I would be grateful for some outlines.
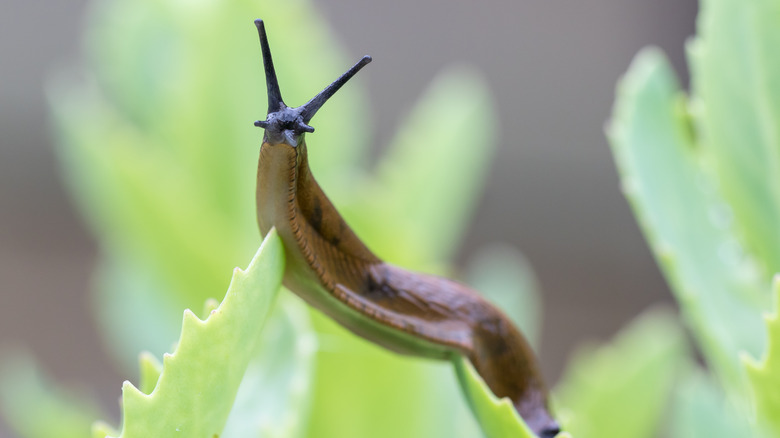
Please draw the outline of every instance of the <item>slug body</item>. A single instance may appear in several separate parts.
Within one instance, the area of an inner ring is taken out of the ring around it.
[[[503,313],[466,286],[444,278],[407,271],[384,262],[374,255],[352,231],[318,185],[310,171],[304,133],[314,131],[307,123],[327,99],[371,59],[367,56],[317,96],[301,107],[289,108],[282,101],[262,21],[256,20],[262,45],[269,99],[268,119],[254,123],[265,129],[258,165],[257,188],[258,225],[263,236],[275,227],[285,246],[287,263],[283,281],[285,286],[307,302],[358,335],[398,353],[437,359],[449,359],[456,355],[466,356],[497,397],[510,397],[518,412],[535,433],[543,438],[556,436],[560,428],[549,413],[546,389],[534,355],[523,336]]]

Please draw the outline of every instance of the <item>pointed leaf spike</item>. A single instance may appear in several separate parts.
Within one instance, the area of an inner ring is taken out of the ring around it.
[[[268,102],[268,113],[275,112],[281,110],[284,106],[277,78],[275,71],[268,41],[263,22],[260,18],[254,21],[258,30],[259,38],[261,43],[263,60],[267,86]]]
[[[300,107],[300,113],[304,123],[308,123],[325,102],[339,90],[347,81],[372,60],[371,56],[365,56],[345,73],[308,102]]]

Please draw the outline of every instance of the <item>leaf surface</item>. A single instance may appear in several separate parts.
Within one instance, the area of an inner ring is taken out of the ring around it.
[[[165,354],[161,371],[153,390],[148,395],[127,381],[123,385],[122,401],[123,421],[120,438],[176,435],[212,437],[222,433],[242,379],[259,341],[264,324],[279,289],[284,268],[284,256],[281,241],[273,230],[269,233],[246,271],[235,268],[233,279],[223,301],[204,321],[187,309],[184,314],[181,337],[174,354]],[[150,379],[156,373],[148,370],[143,373],[141,387],[151,388]],[[143,359],[142,368],[155,368],[148,359]]]
[[[777,55],[777,49],[780,45],[780,3],[776,0],[704,0],[701,4],[696,37],[689,50],[692,89],[696,100],[696,127],[702,136],[703,153],[709,162],[723,196],[731,207],[735,230],[761,264],[761,268],[770,274],[780,271],[780,230],[776,225],[780,220],[780,59]]]
[[[757,361],[747,356],[743,356],[743,362],[746,368],[751,386],[754,403],[759,424],[767,427],[773,436],[780,436],[780,417],[778,413],[780,409],[780,277],[776,276],[773,285],[776,307],[773,313],[765,317],[768,336],[768,343],[761,360]]]
[[[763,348],[766,337],[760,321],[760,314],[768,305],[768,296],[762,275],[755,261],[741,246],[733,226],[732,209],[720,196],[713,183],[702,169],[685,99],[665,57],[656,49],[646,49],[637,55],[629,71],[619,84],[614,112],[608,132],[622,182],[622,188],[631,205],[648,242],[708,362],[732,389],[741,388],[744,378],[738,358],[742,350],[755,354]]]
[[[682,332],[672,314],[661,309],[652,309],[642,314],[620,331],[616,337],[606,344],[581,350],[570,360],[563,378],[555,390],[555,403],[563,421],[564,429],[581,438],[616,437],[650,438],[655,436],[664,415],[680,370],[688,359]]]

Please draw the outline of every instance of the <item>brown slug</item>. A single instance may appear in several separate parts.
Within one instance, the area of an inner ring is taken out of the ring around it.
[[[560,428],[549,412],[547,391],[535,357],[524,337],[502,312],[466,286],[447,279],[408,271],[384,262],[372,253],[347,225],[317,183],[309,168],[305,133],[315,132],[308,124],[320,107],[357,72],[372,60],[365,56],[343,75],[304,105],[294,108],[286,106],[282,99],[262,19],[256,21],[261,43],[267,87],[268,107],[266,120],[254,122],[265,131],[259,155],[256,196],[259,229],[265,236],[274,226],[284,244],[287,261],[283,282],[286,287],[357,335],[399,353],[435,359],[449,359],[457,355],[466,356],[496,396],[509,398],[530,428],[542,438],[555,437]]]

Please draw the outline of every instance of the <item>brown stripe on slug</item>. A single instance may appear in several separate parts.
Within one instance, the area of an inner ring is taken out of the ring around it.
[[[444,278],[411,272],[383,262],[368,249],[345,222],[311,174],[304,134],[315,130],[307,124],[325,101],[371,59],[366,56],[336,81],[307,103],[297,108],[287,107],[282,100],[262,21],[256,20],[263,52],[269,100],[267,120],[254,122],[265,129],[258,165],[257,188],[258,225],[263,236],[274,226],[285,245],[287,262],[283,283],[287,288],[356,334],[396,352],[429,358],[448,359],[457,354],[466,356],[497,397],[509,397],[530,428],[542,438],[554,437],[560,429],[549,412],[547,391],[534,355],[522,334],[501,311],[466,286]]]

